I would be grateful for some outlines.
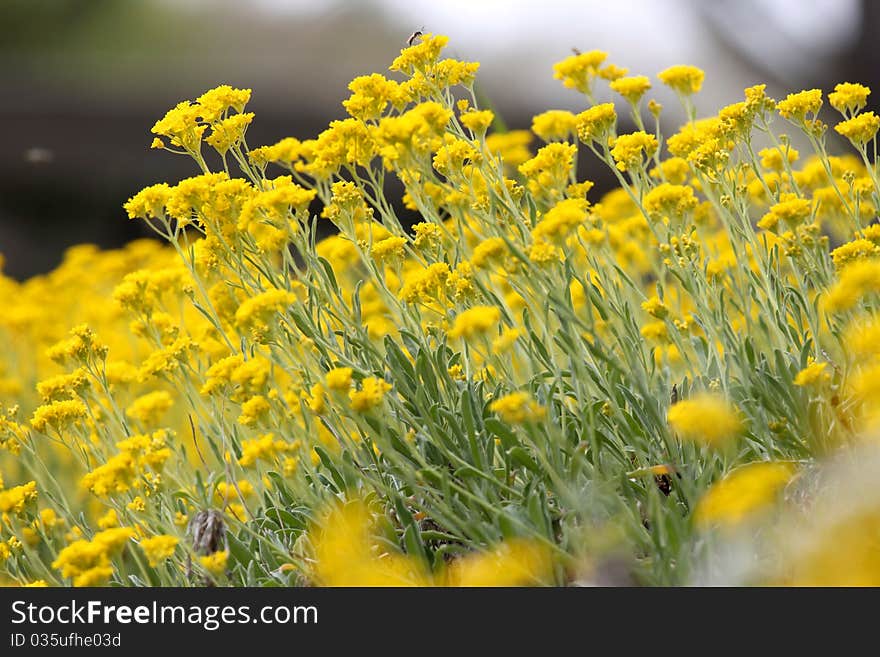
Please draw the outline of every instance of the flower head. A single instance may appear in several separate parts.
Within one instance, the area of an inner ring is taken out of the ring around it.
[[[571,56],[553,65],[554,78],[562,81],[563,85],[567,88],[575,89],[585,94],[592,94],[592,82],[599,72],[599,68],[609,54],[598,50],[594,50]]]
[[[790,120],[803,122],[807,114],[811,114],[815,115],[821,107],[822,103],[822,92],[818,89],[813,89],[789,94],[784,100],[779,102],[777,108],[782,117]]]
[[[490,404],[490,410],[496,413],[506,422],[510,424],[522,424],[541,420],[546,415],[546,409],[538,404],[528,392],[518,391],[498,398]]]
[[[699,527],[718,525],[730,528],[769,505],[776,497],[780,490],[790,481],[797,471],[796,464],[789,462],[757,462],[741,466],[733,470],[709,489],[699,501],[694,512],[694,520]]]
[[[837,84],[833,92],[828,95],[828,99],[831,106],[845,115],[852,114],[862,109],[866,104],[871,91],[868,87],[860,84],[847,82]]]
[[[532,131],[542,139],[547,142],[554,141],[562,141],[570,138],[576,129],[577,117],[570,112],[563,110],[549,110],[533,117],[532,122]]]
[[[735,408],[725,398],[703,392],[693,398],[680,401],[669,408],[667,419],[672,430],[683,439],[714,446],[722,444],[735,437],[743,431],[743,422]]]
[[[880,118],[872,112],[866,112],[857,115],[850,119],[837,124],[834,130],[851,141],[854,145],[859,146],[871,141],[875,136],[880,128]]]
[[[628,77],[621,77],[610,82],[609,87],[622,96],[629,102],[633,104],[637,103],[642,97],[651,87],[651,83],[647,76],[632,76]]]
[[[452,328],[449,332],[449,336],[453,338],[463,338],[468,339],[477,335],[485,334],[491,329],[496,326],[500,319],[501,313],[500,308],[493,306],[476,306],[457,314]]]
[[[658,73],[658,77],[662,83],[684,96],[694,95],[700,91],[705,75],[704,71],[692,65],[674,65]]]
[[[651,158],[657,150],[658,144],[656,137],[643,131],[639,131],[634,133],[622,135],[615,139],[611,150],[611,154],[615,161],[618,169],[622,171],[631,171],[641,166],[644,157]]]

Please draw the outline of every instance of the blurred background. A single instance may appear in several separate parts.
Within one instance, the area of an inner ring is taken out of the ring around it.
[[[110,248],[147,234],[140,222],[128,222],[121,203],[149,183],[178,180],[197,172],[189,159],[149,149],[151,126],[172,106],[222,82],[254,89],[249,109],[258,115],[247,136],[252,148],[288,136],[313,137],[331,120],[342,117],[347,83],[356,75],[385,71],[411,33],[418,29],[450,36],[449,56],[482,62],[477,84],[511,128],[529,128],[532,115],[547,109],[584,110],[583,98],[552,79],[552,64],[571,54],[571,48],[608,50],[610,61],[650,77],[671,64],[690,63],[706,69],[707,79],[697,104],[703,116],[741,98],[743,87],[766,81],[771,97],[783,97],[788,91],[816,87],[829,91],[840,80],[880,86],[880,47],[874,35],[880,24],[880,3],[861,0],[583,0],[527,2],[503,0],[0,0],[0,252],[6,256],[5,273],[20,279],[51,270],[67,246],[86,241]],[[665,105],[666,130],[674,131],[680,121],[674,98],[660,87],[651,94]],[[583,173],[598,182],[598,194],[611,183],[600,171]]]

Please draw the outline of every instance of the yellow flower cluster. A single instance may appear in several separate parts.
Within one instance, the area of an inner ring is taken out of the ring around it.
[[[667,418],[672,430],[684,439],[690,440],[709,445],[720,445],[738,435],[743,429],[742,421],[734,407],[726,400],[721,397],[709,394],[702,394],[690,399],[682,400],[669,407]]]
[[[696,67],[689,65],[674,65],[657,74],[660,81],[682,95],[687,96],[695,94],[701,90],[705,75],[704,71]]]
[[[546,409],[541,406],[526,392],[518,391],[504,396],[492,402],[489,409],[498,414],[506,423],[515,424],[537,421],[544,417]]]
[[[642,165],[643,157],[651,158],[657,150],[658,144],[656,137],[648,134],[643,131],[639,131],[631,134],[621,135],[614,140],[611,151],[611,155],[616,163],[617,168],[622,171],[628,171],[636,169]]]
[[[122,551],[127,543],[136,534],[132,528],[123,527],[104,530],[95,534],[91,540],[80,539],[71,543],[61,550],[52,564],[53,568],[59,571],[63,578],[71,580],[73,586],[79,587],[100,586],[105,585],[113,574],[112,558]]]
[[[840,123],[835,126],[835,131],[845,137],[858,146],[870,141],[874,138],[880,128],[880,118],[872,112],[866,112]]]
[[[174,184],[159,182],[130,197],[119,214],[140,220],[163,241],[139,240],[117,250],[73,246],[55,270],[24,282],[0,276],[0,583],[86,586],[146,582],[164,585],[538,585],[598,581],[606,557],[625,555],[630,578],[642,583],[685,583],[683,573],[699,573],[707,549],[756,524],[825,495],[812,474],[837,452],[863,448],[880,425],[880,231],[873,143],[880,121],[868,108],[869,88],[846,82],[827,95],[852,154],[828,156],[820,90],[798,91],[777,104],[760,84],[709,116],[697,104],[705,73],[694,66],[672,66],[651,78],[608,63],[605,51],[578,52],[555,65],[554,76],[586,102],[583,111],[549,110],[534,115],[530,130],[506,130],[473,92],[477,63],[444,58],[445,36],[416,35],[386,71],[353,79],[341,118],[309,140],[290,137],[251,149],[250,90],[221,86],[173,108],[153,128],[158,148],[191,156],[197,173]],[[688,120],[668,127],[660,105],[648,97],[657,81],[675,92]],[[615,105],[592,100],[610,91],[626,100],[634,132],[619,134]],[[583,158],[606,168],[618,186],[597,195]],[[799,138],[776,133],[780,116]]]

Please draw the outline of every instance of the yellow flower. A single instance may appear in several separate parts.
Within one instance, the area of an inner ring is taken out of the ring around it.
[[[663,319],[667,317],[669,313],[669,309],[665,305],[656,295],[654,295],[641,304],[642,309],[646,311],[650,315],[659,319]]]
[[[80,367],[72,373],[57,375],[44,380],[37,383],[36,389],[42,400],[45,403],[74,397],[83,392],[89,385],[88,375],[85,368]]]
[[[680,217],[695,209],[698,202],[691,187],[666,183],[661,183],[645,195],[643,203],[649,215],[656,216],[669,215]]]
[[[87,408],[80,400],[61,400],[39,406],[34,412],[31,422],[32,427],[36,430],[44,433],[48,427],[56,431],[60,431],[68,427],[77,421],[87,417]]]
[[[613,103],[602,103],[594,106],[576,116],[577,122],[576,126],[579,139],[586,144],[596,141],[603,142],[616,123],[617,117]]]
[[[447,334],[452,338],[460,338],[468,339],[477,335],[481,335],[486,333],[498,324],[501,314],[500,308],[494,306],[476,306],[458,314],[455,319],[453,326]]]
[[[502,420],[510,424],[520,424],[542,420],[546,413],[546,409],[538,404],[527,392],[519,391],[504,396],[497,399],[490,404],[490,410],[498,414]]]
[[[804,368],[798,372],[793,381],[794,385],[804,387],[814,385],[822,381],[827,381],[831,376],[825,372],[827,362],[813,362],[811,358],[811,362]]]
[[[611,153],[616,163],[617,168],[622,171],[630,171],[639,167],[642,163],[642,157],[651,158],[657,150],[658,144],[656,137],[643,131],[619,136],[614,140]]]
[[[577,118],[573,113],[563,110],[549,110],[533,117],[531,130],[537,135],[546,142],[567,140],[576,130]]]
[[[315,555],[312,576],[319,586],[425,586],[433,582],[420,561],[392,550],[377,540],[377,528],[375,518],[365,503],[359,500],[353,500],[344,504],[339,503],[331,505],[319,515],[319,519],[310,530],[309,536]]]
[[[474,248],[471,259],[473,266],[477,268],[485,268],[491,263],[500,261],[503,256],[507,254],[507,246],[503,238],[499,237],[491,237],[482,241]]]
[[[865,366],[859,369],[849,382],[848,388],[854,399],[867,407],[868,412],[876,417],[880,411],[880,363],[876,360]]]
[[[99,565],[92,568],[86,569],[73,576],[73,587],[92,587],[105,586],[108,582],[113,573],[113,568],[110,566]]]
[[[501,133],[495,133],[486,137],[486,146],[489,152],[498,154],[507,167],[515,168],[530,159],[531,153],[528,148],[533,139],[533,134],[527,130],[515,130]]]
[[[343,102],[344,109],[353,117],[364,121],[378,119],[384,112],[389,103],[396,104],[401,94],[400,85],[395,81],[389,80],[380,74],[373,74],[356,77],[349,83],[348,88],[352,93],[351,97]]]
[[[393,236],[384,239],[374,244],[371,250],[371,255],[379,262],[398,260],[404,257],[407,241],[405,238]]]
[[[308,394],[304,394],[304,399],[309,409],[314,413],[318,415],[324,413],[326,409],[325,394],[325,389],[322,383],[315,383],[310,389]]]
[[[668,86],[683,96],[688,96],[700,92],[705,75],[704,71],[694,66],[688,65],[674,65],[658,73],[658,77],[662,83]]]
[[[562,251],[556,246],[547,242],[540,241],[533,243],[529,249],[528,256],[530,261],[538,265],[544,265],[562,260]]]
[[[297,449],[297,442],[289,443],[283,440],[276,439],[274,434],[268,433],[252,439],[243,440],[241,444],[241,456],[238,461],[239,465],[246,468],[252,466],[259,460],[272,460],[278,455]]]
[[[129,199],[123,206],[127,214],[130,219],[140,218],[144,219],[165,217],[165,206],[171,194],[172,189],[167,183],[159,183],[145,188]]]
[[[71,578],[74,587],[105,585],[114,572],[109,559],[116,555],[134,535],[132,528],[115,528],[96,533],[91,541],[83,539],[75,540],[60,551],[52,564],[53,568],[60,571],[63,578]]]
[[[39,511],[39,522],[45,530],[50,530],[64,523],[63,519],[59,518],[54,509],[50,508],[44,508]]]
[[[110,457],[102,464],[96,467],[82,478],[82,486],[96,495],[102,497],[115,493],[121,493],[130,489],[136,475],[135,464],[135,459],[130,453],[124,452]]]
[[[641,98],[651,87],[650,80],[645,76],[632,76],[628,77],[622,77],[610,82],[609,87],[622,96],[629,102],[633,104],[637,103]]]
[[[297,296],[293,293],[282,289],[269,289],[244,301],[235,313],[235,324],[244,330],[248,330],[257,338],[262,340],[268,335],[278,316],[297,300]]]
[[[418,105],[398,116],[391,116],[381,119],[378,126],[372,133],[386,168],[401,168],[439,148],[442,144],[446,128],[453,115],[451,111],[438,103],[430,101]],[[356,163],[365,165],[367,161]]]
[[[780,148],[766,148],[759,151],[758,155],[761,159],[761,166],[768,170],[777,171],[782,171],[785,167],[783,156],[783,152],[789,165],[797,161],[799,157],[799,153],[796,149],[786,146],[784,151]]]
[[[858,259],[841,270],[838,281],[829,289],[825,299],[826,308],[833,311],[842,311],[850,309],[866,296],[880,292],[880,259],[873,258],[868,260]]]
[[[92,542],[103,547],[108,554],[112,555],[121,552],[123,548],[131,538],[135,537],[135,530],[129,527],[121,527],[107,529],[97,533],[92,537]]]
[[[519,166],[519,171],[526,179],[526,185],[537,201],[548,204],[563,197],[564,190],[570,181],[570,174],[578,148],[572,144],[560,142],[554,142],[540,149],[534,158],[530,159]]]
[[[872,241],[860,238],[846,243],[835,249],[831,253],[831,257],[835,266],[838,270],[855,261],[873,258],[880,256],[880,247]]]
[[[467,128],[476,135],[484,135],[495,119],[494,113],[489,110],[472,110],[461,114],[459,119],[463,126]]]
[[[702,393],[690,399],[680,401],[669,408],[667,418],[671,428],[680,438],[713,446],[722,444],[739,435],[743,429],[743,422],[735,408],[724,398],[708,393]]]
[[[610,62],[598,70],[598,77],[599,77],[610,82],[621,78],[627,75],[630,69],[620,67]]]
[[[647,340],[654,342],[660,342],[668,340],[668,329],[665,321],[657,320],[658,321],[649,322],[640,329],[640,334]]]
[[[36,481],[30,481],[28,483],[5,490],[0,490],[0,513],[11,513],[19,516],[24,510],[26,506],[32,503],[37,497]]]
[[[325,379],[328,389],[333,390],[339,390],[346,391],[351,387],[353,369],[349,367],[337,367],[327,372]]]
[[[435,86],[444,87],[449,87],[460,85],[467,87],[471,86],[476,76],[476,74],[480,66],[479,62],[468,62],[451,59],[443,59],[436,64],[432,69],[427,79],[433,82]]]
[[[243,403],[241,407],[241,413],[238,418],[238,422],[245,426],[250,426],[258,423],[268,414],[271,409],[270,403],[264,396],[256,395]]]
[[[847,328],[843,338],[843,344],[846,345],[847,353],[854,361],[869,361],[880,355],[880,314],[874,314],[867,317],[860,317],[854,320]]]
[[[571,56],[553,65],[554,78],[562,81],[563,85],[567,88],[575,89],[585,94],[590,94],[593,80],[598,73],[601,65],[609,54],[598,50],[594,50]]]
[[[867,98],[871,92],[869,88],[863,85],[855,83],[840,83],[835,86],[835,91],[827,95],[830,105],[845,115],[854,113],[862,109],[867,104]]]
[[[212,132],[204,141],[213,147],[223,156],[229,149],[238,144],[243,140],[247,127],[252,121],[255,115],[251,112],[247,113],[235,114],[211,125]]]
[[[366,123],[358,119],[351,118],[331,122],[326,130],[322,131],[316,139],[302,142],[301,147],[302,160],[294,164],[294,169],[320,180],[328,179],[343,166],[368,166],[377,154],[377,144],[373,133]],[[391,119],[384,117],[383,122]]]
[[[499,354],[507,352],[515,343],[519,338],[525,335],[525,329],[518,327],[510,327],[504,329],[500,335],[492,341],[492,353]]]
[[[125,411],[126,416],[136,420],[147,426],[152,426],[158,424],[161,416],[169,410],[173,404],[172,396],[166,391],[155,391],[137,398]]]
[[[392,63],[389,68],[392,71],[398,71],[411,76],[419,71],[423,73],[436,63],[443,49],[447,44],[449,39],[445,36],[428,33],[422,35],[418,42],[402,50],[400,54]]]
[[[201,112],[200,106],[189,101],[182,101],[166,113],[164,117],[155,123],[151,130],[152,133],[170,138],[172,146],[181,147],[191,152],[198,152],[200,148],[201,138],[207,127],[198,123]]]
[[[780,114],[784,118],[800,122],[804,121],[807,114],[817,114],[822,104],[822,92],[818,89],[808,90],[789,94],[785,100],[779,102],[777,108]]]
[[[198,560],[200,565],[209,573],[216,577],[220,577],[225,573],[228,561],[229,553],[225,551],[217,551],[208,555],[200,556]]]
[[[225,84],[207,91],[196,99],[199,115],[205,122],[214,123],[225,113],[232,108],[240,114],[251,97],[252,90],[235,88]]]
[[[672,155],[689,160],[694,152],[707,145],[715,147],[719,146],[718,139],[721,129],[721,123],[717,116],[686,123],[678,132],[667,140],[667,147]]]
[[[137,376],[141,381],[145,381],[156,375],[170,373],[180,368],[181,364],[187,362],[192,352],[198,349],[189,337],[180,337],[167,347],[151,352],[147,359],[142,363]]]
[[[796,464],[789,462],[757,462],[741,466],[733,470],[709,489],[699,501],[694,511],[694,521],[700,527],[719,525],[725,527],[733,527],[773,502],[782,488],[788,484],[797,471]]]
[[[216,185],[228,182],[230,177],[225,173],[208,173],[183,179],[174,187],[170,189],[165,204],[167,214],[184,224],[192,223],[204,210],[210,207]]]
[[[366,412],[381,404],[385,395],[393,386],[382,379],[374,377],[365,377],[362,382],[360,390],[352,390],[349,394],[352,409],[360,413]]]
[[[794,194],[782,194],[779,202],[771,207],[769,212],[764,215],[757,225],[761,228],[775,232],[780,222],[784,223],[788,229],[794,229],[812,215],[811,201],[801,198]]]
[[[586,200],[586,196],[595,185],[595,183],[589,180],[585,180],[577,183],[573,183],[566,187],[565,193],[567,198],[579,200]]]
[[[547,211],[531,232],[532,239],[536,242],[544,241],[555,242],[560,242],[566,239],[579,226],[584,223],[587,217],[586,209],[588,204],[585,200],[577,199],[563,199]]]
[[[512,539],[499,544],[484,553],[469,554],[452,562],[446,575],[446,585],[451,586],[483,587],[514,586],[551,586],[554,580],[552,552],[548,546],[522,539]]]
[[[108,529],[118,527],[120,526],[119,518],[115,509],[110,507],[98,520],[98,526],[102,529]]]
[[[880,128],[880,118],[872,112],[864,112],[846,121],[841,122],[835,126],[835,131],[847,138],[856,146],[860,146],[872,140],[875,136]]]
[[[179,542],[179,538],[169,535],[157,535],[152,537],[143,539],[138,544],[143,551],[148,560],[150,566],[155,567],[165,560],[172,556]]]
[[[662,161],[659,166],[652,169],[650,173],[651,177],[663,179],[670,184],[679,185],[683,184],[687,179],[690,173],[690,167],[686,159],[679,157],[671,157]]]
[[[259,147],[248,152],[248,156],[254,164],[261,167],[265,167],[268,162],[275,162],[291,169],[295,163],[301,159],[303,152],[302,142],[298,139],[291,137],[287,137],[272,145]]]
[[[437,224],[429,222],[419,222],[412,226],[415,236],[413,242],[417,248],[425,248],[438,245],[442,241],[443,235],[443,229]]]

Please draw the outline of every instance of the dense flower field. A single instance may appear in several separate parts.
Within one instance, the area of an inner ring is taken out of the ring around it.
[[[579,52],[554,65],[555,77],[586,102],[581,114],[553,109],[534,117],[531,131],[504,131],[491,110],[478,108],[473,86],[479,64],[441,58],[448,38],[427,34],[391,63],[394,79],[374,73],[351,81],[346,120],[333,121],[317,138],[252,148],[246,141],[251,91],[221,86],[173,108],[155,124],[153,147],[193,158],[197,176],[144,188],[123,206],[161,237],[105,252],[87,244],[71,248],[56,271],[22,282],[0,277],[0,515],[0,576],[8,585],[376,585],[689,584],[880,584],[880,499],[872,479],[880,462],[873,451],[880,409],[880,239],[876,136],[880,119],[866,108],[869,88],[843,83],[826,96],[814,88],[774,102],[760,85],[745,89],[744,100],[699,120],[695,102],[705,74],[693,66],[673,66],[656,77],[680,99],[688,121],[661,130],[662,106],[647,98],[655,82],[609,63],[605,52]],[[575,165],[585,148],[614,172],[620,187],[596,199]],[[623,99],[637,131],[621,135],[615,104],[594,102],[596,88],[606,84]],[[421,217],[413,227],[403,225],[384,189],[393,175],[407,190],[402,202]],[[852,144],[847,154],[828,155],[829,136]],[[335,225],[333,236],[316,240],[322,221]]]

